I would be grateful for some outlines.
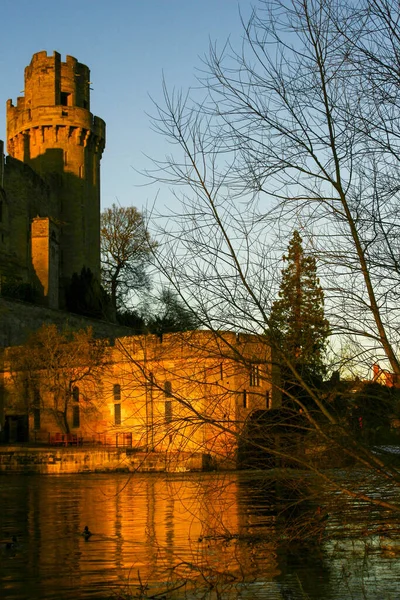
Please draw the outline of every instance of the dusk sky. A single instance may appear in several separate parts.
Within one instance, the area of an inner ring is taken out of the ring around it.
[[[61,53],[63,61],[68,53],[91,68],[91,111],[107,122],[107,142],[102,161],[102,206],[106,207],[117,201],[122,205],[135,205],[140,208],[153,203],[158,187],[142,187],[144,180],[134,169],[141,170],[150,165],[144,154],[160,158],[164,155],[162,138],[152,131],[147,113],[153,111],[150,97],[160,101],[163,74],[170,88],[184,88],[196,85],[196,68],[202,68],[201,58],[208,52],[209,40],[216,41],[222,46],[228,36],[239,45],[242,33],[240,10],[245,18],[251,11],[251,0],[127,0],[71,0],[64,2],[53,0],[0,0],[1,42],[0,64],[1,82],[0,107],[0,139],[6,139],[5,106],[8,97],[15,103],[24,86],[24,70],[35,52],[46,50],[50,55],[55,50]],[[158,208],[169,203],[169,196],[166,190],[159,190]]]

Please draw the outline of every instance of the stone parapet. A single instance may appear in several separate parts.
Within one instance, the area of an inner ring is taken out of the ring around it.
[[[175,473],[204,471],[209,465],[208,456],[200,453],[169,453],[137,452],[133,453],[126,449],[118,448],[72,448],[40,448],[13,446],[2,446],[0,450],[0,473],[24,473],[48,475],[55,475],[85,473],[99,473],[122,472],[130,473],[139,472],[150,472],[159,473],[164,472]]]

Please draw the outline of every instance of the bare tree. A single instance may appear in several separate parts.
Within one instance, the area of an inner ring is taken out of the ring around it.
[[[125,207],[114,205],[110,208],[105,209],[101,216],[101,247],[102,281],[105,288],[109,293],[114,310],[124,307],[126,301],[133,292],[138,292],[149,288],[150,279],[147,271],[152,253],[158,245],[150,236],[143,214],[133,206]]]
[[[201,98],[168,91],[164,84],[165,100],[153,122],[175,146],[175,154],[158,162],[149,176],[169,184],[182,204],[164,227],[162,263],[164,272],[179,294],[188,300],[204,325],[218,329],[245,330],[263,338],[277,290],[280,257],[294,229],[300,230],[307,252],[315,257],[325,294],[325,313],[332,329],[331,370],[343,367],[337,348],[341,343],[352,349],[361,376],[367,374],[376,360],[386,360],[395,374],[399,376],[398,249],[398,118],[399,90],[397,72],[399,7],[390,1],[366,0],[357,5],[317,0],[261,0],[244,29],[243,48],[211,46],[201,78],[205,97]],[[334,406],[340,392],[333,385],[322,391],[306,383],[290,357],[278,346],[273,349],[315,406],[311,412],[298,397],[290,398],[307,419],[307,427],[325,441],[391,481],[399,483],[398,475],[357,440]]]
[[[60,333],[55,325],[44,325],[28,339],[27,343],[23,346],[10,349],[9,353],[10,365],[15,378],[19,382],[28,401],[28,412],[40,411],[59,427],[63,433],[69,433],[71,426],[79,427],[80,413],[95,408],[98,395],[96,392],[100,374],[104,371],[107,362],[105,340],[94,340],[91,329],[75,331],[66,328]]]

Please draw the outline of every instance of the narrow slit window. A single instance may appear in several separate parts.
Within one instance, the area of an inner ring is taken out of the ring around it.
[[[120,401],[121,399],[121,388],[120,384],[114,384],[113,389],[113,395],[114,401]]]
[[[243,408],[248,408],[248,402],[247,391],[245,390],[243,390]]]
[[[33,392],[33,422],[34,430],[40,430],[41,426],[41,422],[40,399],[40,392],[39,388],[35,386]]]
[[[121,404],[115,404],[114,407],[114,424],[116,425],[120,425],[121,423]]]
[[[170,381],[165,381],[164,386],[164,393],[165,397],[172,397],[172,385]]]
[[[41,424],[41,416],[40,407],[34,407],[33,410],[33,423],[34,429],[35,431],[40,430]]]
[[[172,407],[172,401],[170,400],[166,400],[165,403],[165,422],[166,424],[170,424],[172,421],[173,416]]]
[[[74,405],[73,408],[73,422],[72,424],[73,428],[77,428],[80,427],[80,409],[79,405]]]
[[[80,391],[78,386],[74,386],[72,391],[73,401],[75,402],[79,402],[80,398]]]

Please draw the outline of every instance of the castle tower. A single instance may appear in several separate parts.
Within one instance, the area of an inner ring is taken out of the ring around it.
[[[10,99],[7,103],[7,149],[10,156],[27,164],[43,178],[50,187],[53,203],[52,214],[41,214],[37,217],[49,217],[58,225],[60,232],[59,239],[60,273],[61,283],[66,283],[73,273],[80,273],[83,266],[90,268],[96,276],[100,276],[100,161],[105,144],[105,122],[90,113],[90,70],[71,56],[66,56],[66,62],[61,62],[61,55],[55,51],[51,57],[44,51],[33,55],[30,65],[25,70],[24,97],[19,97],[15,107]]]

